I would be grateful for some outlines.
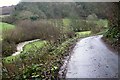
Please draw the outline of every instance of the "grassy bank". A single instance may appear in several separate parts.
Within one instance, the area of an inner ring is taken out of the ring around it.
[[[32,42],[24,46],[23,49],[22,53],[25,53],[30,51],[34,51],[35,48],[36,50],[41,48],[45,45],[46,41],[42,41],[40,40],[38,41]]]
[[[68,39],[70,40],[66,41],[60,45],[50,52],[50,46],[48,46],[42,49],[38,50],[38,52],[34,52],[30,53],[31,52],[27,53],[30,55],[25,55],[25,54],[20,56],[17,60],[12,62],[13,63],[4,63],[3,65],[8,68],[6,69],[11,71],[12,72],[7,72],[12,74],[15,74],[8,77],[7,75],[7,78],[11,78],[10,77],[14,79],[16,79],[16,77],[18,77],[22,79],[32,79],[36,78],[43,79],[57,79],[58,77],[58,73],[59,69],[62,64],[62,59],[65,54],[64,53],[68,51],[70,45],[72,45],[75,39]],[[14,68],[14,71],[12,71],[10,70],[12,69]],[[21,72],[22,69],[22,74]],[[18,74],[19,72],[19,76]],[[12,66],[9,66],[10,65]]]
[[[7,23],[1,22],[0,23],[0,40],[4,40],[2,38],[2,32],[7,30],[14,29],[16,27],[13,25]]]

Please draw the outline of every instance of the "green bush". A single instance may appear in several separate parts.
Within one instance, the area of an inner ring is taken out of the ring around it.
[[[111,27],[106,31],[107,32],[103,35],[110,40],[110,42],[111,40],[113,44],[114,43],[118,42],[118,40],[120,36],[119,29],[118,29],[115,27]]]
[[[96,21],[98,20],[98,16],[97,18],[96,14],[90,14],[92,15],[88,15],[87,20]]]
[[[12,55],[10,54],[13,54],[16,50],[16,46],[14,42],[2,41],[2,55],[3,57],[10,56]]]

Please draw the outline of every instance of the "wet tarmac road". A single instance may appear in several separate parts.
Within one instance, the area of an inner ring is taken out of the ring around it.
[[[74,48],[72,53],[71,57],[67,66],[67,69],[66,78],[118,78],[118,55],[114,52],[113,52],[107,48],[105,44],[102,42],[101,37],[103,36],[99,35],[101,36],[94,36],[86,38],[83,39],[78,42]]]

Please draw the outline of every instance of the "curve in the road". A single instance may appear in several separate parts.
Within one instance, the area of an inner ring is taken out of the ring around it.
[[[17,51],[11,55],[14,56],[15,56],[21,53],[22,50],[23,52],[23,48],[25,45],[30,43],[33,42],[40,40],[41,39],[36,39],[34,40],[22,42],[17,45]]]
[[[67,69],[66,78],[117,78],[118,76],[118,55],[114,52],[113,52],[107,48],[105,44],[102,42],[101,37],[103,36],[99,35],[101,36],[94,36],[86,38],[83,39],[79,41],[76,45],[73,50],[73,54],[72,54],[69,62],[67,66]]]

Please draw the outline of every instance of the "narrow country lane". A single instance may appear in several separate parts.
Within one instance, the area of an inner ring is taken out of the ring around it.
[[[118,55],[114,52],[113,52],[107,48],[105,44],[103,43],[101,39],[102,35],[98,35],[100,36],[94,36],[86,38],[83,39],[78,42],[74,48],[72,53],[71,57],[67,66],[66,78],[117,78],[118,76]]]
[[[22,42],[17,45],[17,51],[16,52],[12,54],[12,56],[16,56],[16,55],[20,54],[21,51],[23,51],[23,47],[27,44],[31,43],[32,42],[40,40],[41,39],[36,39],[34,40]]]

